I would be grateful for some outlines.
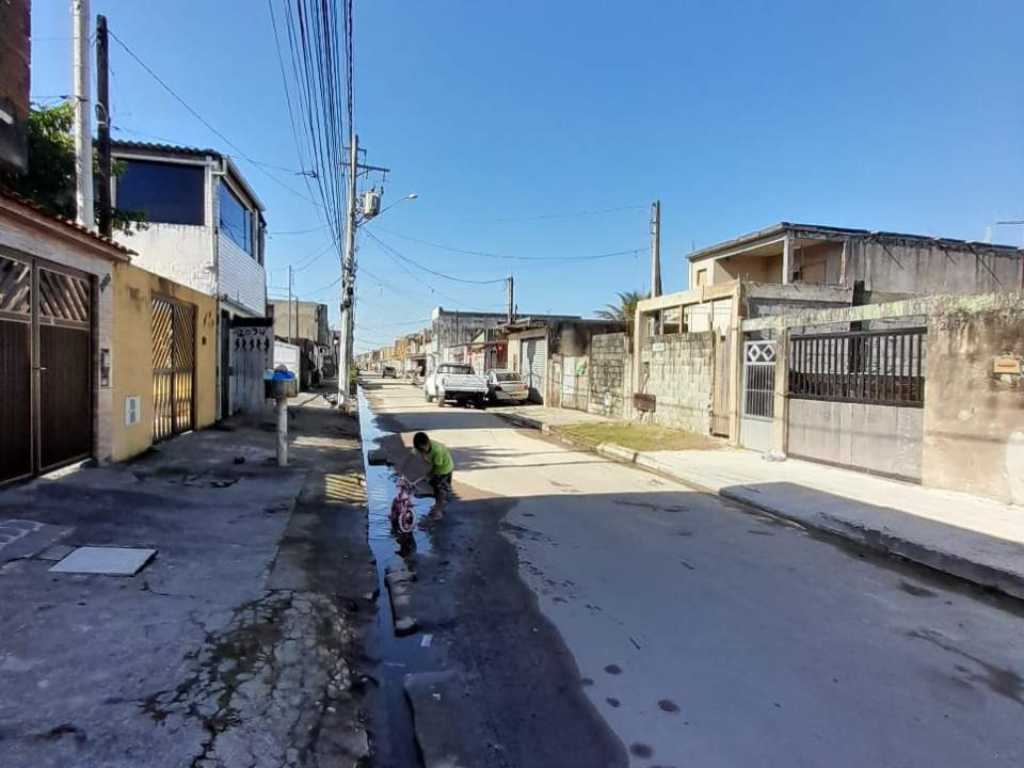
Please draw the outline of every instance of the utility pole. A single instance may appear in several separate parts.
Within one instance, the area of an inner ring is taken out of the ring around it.
[[[90,0],[72,0],[71,6],[73,18],[73,86],[74,110],[74,134],[76,165],[76,222],[90,229],[94,228],[94,211],[92,161],[92,134],[90,114],[91,77],[89,32],[90,28]]]
[[[510,274],[507,279],[507,319],[508,323],[512,323],[515,319],[514,314],[514,279],[512,274]]]
[[[98,137],[98,185],[97,198],[99,206],[99,233],[107,237],[112,237],[111,172],[111,147],[110,143],[111,117],[109,99],[109,71],[107,18],[103,15],[98,15],[96,31],[97,81],[97,100],[96,113]]]
[[[655,200],[652,204],[651,209],[651,285],[650,298],[661,296],[662,290],[660,256],[660,232],[661,216],[660,201]]]
[[[287,307],[288,331],[288,336],[289,344],[292,340],[292,274],[292,268],[289,264],[288,269],[288,302]]]
[[[351,358],[352,320],[352,304],[354,293],[354,255],[356,220],[356,181],[358,161],[358,134],[351,141],[348,174],[348,188],[346,196],[346,227],[341,286],[341,330],[339,348],[338,387],[338,407],[342,409],[349,397],[349,375]]]
[[[662,294],[660,257],[660,222],[661,218],[660,201],[656,200],[651,205],[651,276],[650,299]],[[650,323],[651,327],[650,332],[659,335],[663,333],[664,326],[663,319],[663,311],[659,311],[652,315]]]

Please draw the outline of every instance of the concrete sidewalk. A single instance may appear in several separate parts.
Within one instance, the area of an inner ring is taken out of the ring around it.
[[[361,694],[361,631],[372,618],[376,574],[366,540],[365,496],[358,424],[306,395],[291,410],[291,464],[284,469],[276,467],[274,425],[230,423],[166,441],[135,461],[96,468],[73,469],[0,491],[0,569],[0,766],[152,768],[347,765],[363,764],[369,751]],[[73,546],[156,548],[157,557],[132,577],[53,573],[48,569]]]
[[[1024,600],[1024,509],[967,494],[938,490],[800,460],[767,461],[755,452],[735,449],[637,452],[612,444],[601,444],[596,451],[610,458],[636,465],[813,529],[835,535],[869,548],[906,559]],[[565,440],[558,427],[604,418],[575,411],[530,407],[521,409],[494,409],[517,426],[536,428]]]

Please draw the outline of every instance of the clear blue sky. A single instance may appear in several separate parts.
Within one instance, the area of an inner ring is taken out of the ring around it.
[[[616,290],[647,289],[647,254],[574,264],[526,264],[450,253],[400,239],[391,232],[471,250],[530,256],[583,256],[648,246],[647,203],[659,197],[663,205],[663,264],[666,291],[685,288],[684,261],[687,251],[783,220],[982,239],[990,221],[1024,217],[1024,4],[1017,1],[951,2],[694,2],[413,2],[356,0],[356,123],[370,162],[393,168],[384,204],[415,191],[420,200],[401,204],[370,226],[402,253],[442,271],[482,280],[515,272],[519,310],[586,314],[615,298]],[[298,167],[266,3],[262,0],[93,0],[93,12],[107,14],[111,28],[206,118],[254,158],[285,167]],[[410,330],[436,306],[501,308],[503,286],[472,287],[405,271],[364,234],[359,263],[388,285],[360,273],[357,336],[359,350]],[[227,148],[112,43],[115,136]],[[33,97],[46,100],[70,91],[70,2],[34,0]],[[312,228],[319,222],[311,206],[244,161],[241,166],[265,202],[270,232]],[[325,230],[302,235],[277,235],[270,240],[268,263],[272,296],[287,282],[283,268],[323,249],[329,241]],[[321,287],[338,277],[338,262],[328,254],[295,276],[299,295],[337,305]],[[1022,243],[1021,227],[995,230],[998,241]],[[274,172],[287,185],[302,189],[302,179]],[[601,215],[572,214],[625,206],[640,206]]]

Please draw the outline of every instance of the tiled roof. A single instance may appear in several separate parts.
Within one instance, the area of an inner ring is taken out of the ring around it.
[[[48,220],[74,231],[78,234],[85,236],[121,253],[126,257],[135,254],[135,252],[110,238],[99,234],[71,220],[51,213],[37,203],[10,190],[0,186],[0,198],[13,203],[18,206],[31,210],[34,214],[44,217]]]

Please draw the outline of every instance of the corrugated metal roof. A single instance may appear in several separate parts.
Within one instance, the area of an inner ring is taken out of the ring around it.
[[[107,247],[115,250],[127,257],[136,253],[132,250],[108,237],[99,234],[69,219],[53,214],[37,203],[6,188],[0,187],[0,195],[3,199],[30,210],[34,213],[43,217],[52,222],[57,223],[80,234],[88,237]]]
[[[111,140],[112,150],[139,150],[165,154],[175,154],[201,157],[210,156],[221,158],[221,153],[213,149],[149,142],[121,140]]]

